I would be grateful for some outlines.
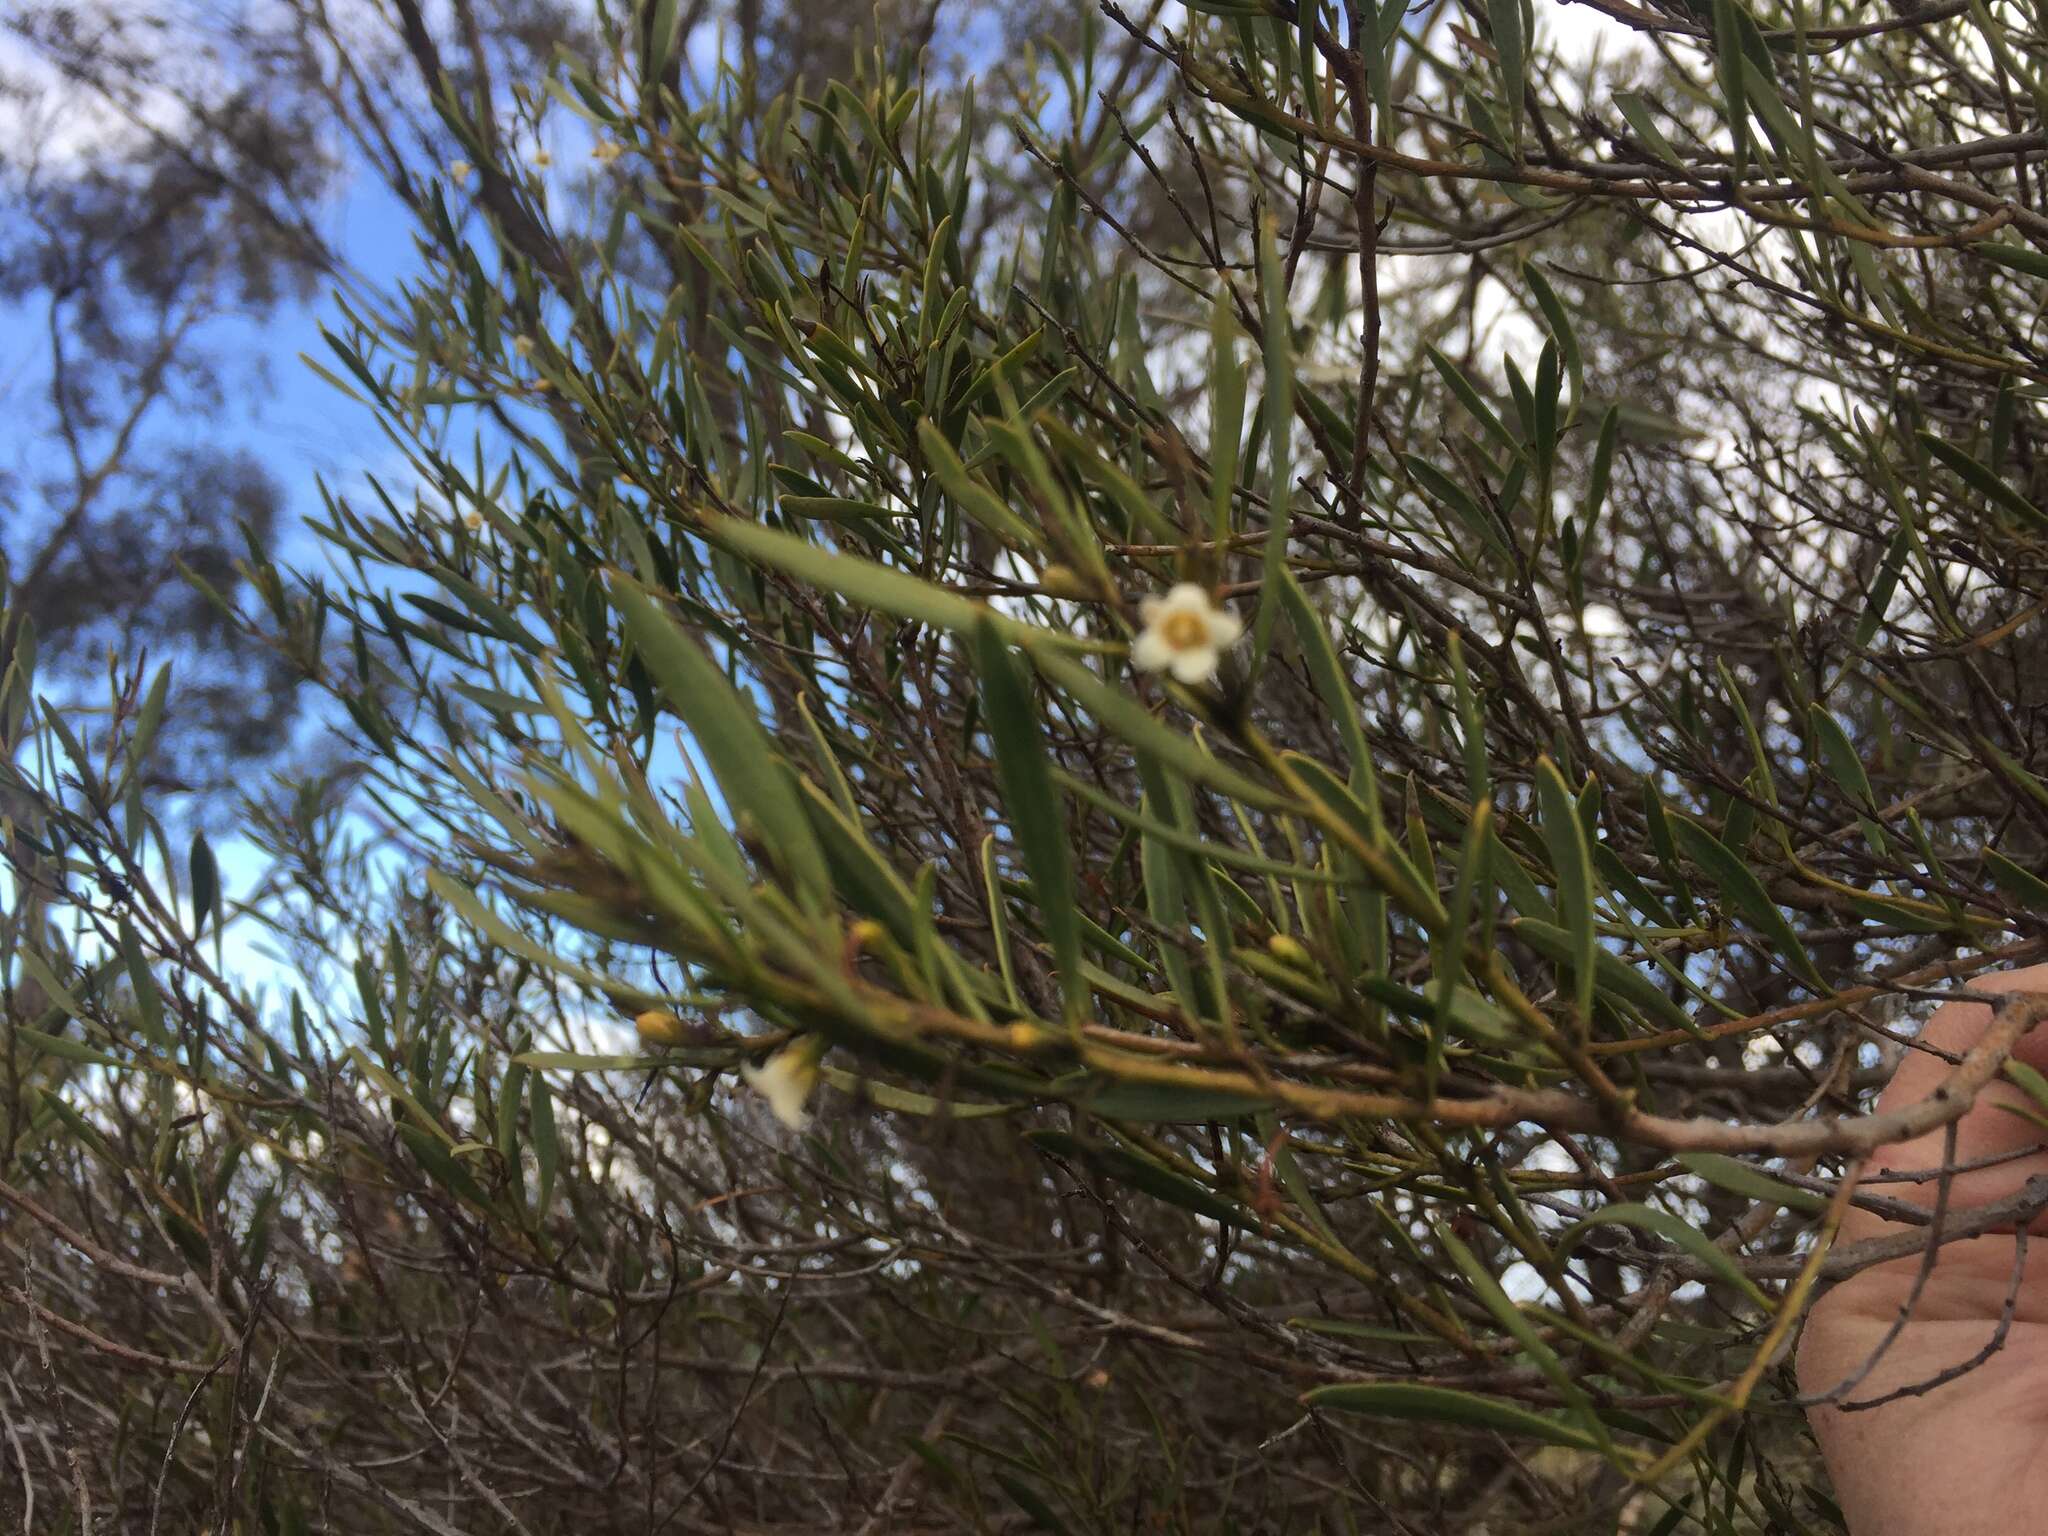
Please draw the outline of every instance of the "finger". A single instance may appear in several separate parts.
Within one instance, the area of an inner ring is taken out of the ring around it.
[[[2048,1156],[2040,1131],[2013,1108],[2039,1110],[2027,1094],[2001,1077],[1985,1087],[1955,1126],[1954,1165],[1969,1170],[1952,1175],[1947,1194],[1950,1209],[1959,1213],[2017,1195],[2028,1178],[2048,1172]],[[1991,1021],[1993,1010],[1989,1004],[1960,1001],[1942,1005],[1929,1020],[1918,1039],[1927,1049],[1910,1051],[1877,1103],[1878,1113],[1894,1112],[1927,1099],[1953,1072],[1953,1060],[1975,1044]],[[1946,1131],[1940,1129],[1877,1149],[1865,1166],[1864,1177],[1870,1192],[1930,1209],[1940,1197],[1940,1181],[1898,1182],[1884,1179],[1887,1173],[1939,1169],[1943,1162]],[[2048,990],[2048,964],[1998,974],[1973,982],[1973,990],[2000,992]],[[1844,1221],[1843,1236],[1851,1240],[1895,1229],[1897,1225],[1871,1212],[1853,1209]],[[2048,1030],[2036,1028],[2020,1039],[2012,1058],[2040,1068],[2048,1068]],[[2048,1214],[2034,1222],[2034,1231],[2048,1231]]]

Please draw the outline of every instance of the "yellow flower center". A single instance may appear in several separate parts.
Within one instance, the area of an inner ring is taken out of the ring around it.
[[[1173,650],[1188,650],[1202,646],[1207,640],[1208,628],[1201,615],[1189,610],[1181,609],[1170,613],[1163,618],[1160,627],[1160,635]]]

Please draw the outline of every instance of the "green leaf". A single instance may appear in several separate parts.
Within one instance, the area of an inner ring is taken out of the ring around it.
[[[1110,731],[1132,747],[1155,756],[1174,771],[1244,803],[1262,808],[1276,808],[1288,804],[1287,797],[1249,778],[1201,750],[1193,740],[1153,716],[1135,696],[1104,683],[1083,665],[1033,646],[1028,653],[1040,672]]]
[[[1534,260],[1523,263],[1522,274],[1538,304],[1549,330],[1559,349],[1570,385],[1570,410],[1575,416],[1583,393],[1583,362],[1569,312]]]
[[[157,669],[138,715],[128,749],[128,758],[132,768],[145,757],[154,741],[165,712],[171,678],[171,665],[167,661]]]
[[[1786,1184],[1735,1158],[1715,1153],[1680,1153],[1676,1159],[1687,1171],[1715,1186],[1746,1198],[1813,1215],[1825,1213],[1828,1203],[1822,1195]]]
[[[543,1217],[550,1208],[560,1156],[560,1146],[552,1097],[541,1072],[533,1072],[528,1079],[529,1099],[529,1128],[538,1171],[537,1210]]]
[[[50,1034],[27,1026],[16,1026],[14,1033],[21,1043],[45,1054],[75,1063],[111,1068],[131,1068],[136,1063],[124,1061],[67,1037]]]
[[[1484,429],[1507,449],[1519,455],[1522,445],[1508,430],[1499,417],[1461,370],[1433,346],[1426,349],[1427,358],[1453,392]]]
[[[556,1051],[529,1051],[513,1056],[513,1064],[530,1069],[556,1069],[574,1071],[650,1070],[662,1066],[662,1057],[634,1054],[596,1054]]]
[[[1870,587],[1867,601],[1854,635],[1854,647],[1859,650],[1867,646],[1883,623],[1912,547],[1911,529],[1902,526],[1893,539]]]
[[[1666,1026],[1690,1031],[1695,1028],[1691,1015],[1650,978],[1611,951],[1596,945],[1592,953],[1600,997],[1627,1002]],[[1522,917],[1511,922],[1514,934],[1549,959],[1573,965],[1575,977],[1584,952],[1581,941],[1560,928],[1539,919]]]
[[[1721,87],[1724,115],[1734,142],[1736,163],[1739,168],[1747,159],[1750,140],[1740,38],[1737,28],[1737,12],[1732,0],[1712,0],[1716,73]]]
[[[647,35],[647,47],[642,70],[643,85],[651,89],[659,86],[677,39],[678,0],[656,0]]]
[[[1403,851],[1399,840],[1386,834],[1377,802],[1369,805],[1320,761],[1291,751],[1282,754],[1283,761],[1304,784],[1313,801],[1326,815],[1348,825],[1361,841],[1378,852],[1392,881],[1387,893],[1403,903],[1433,932],[1441,929],[1449,920],[1433,881],[1425,879]]]
[[[1495,552],[1506,556],[1509,551],[1495,517],[1459,484],[1434,464],[1418,455],[1404,454],[1401,460],[1415,480],[1440,501],[1476,536]]]
[[[203,932],[207,918],[212,916],[217,936],[221,925],[221,895],[217,862],[204,833],[194,832],[188,862],[194,920],[194,938]]]
[[[1985,867],[1997,888],[2022,906],[2037,913],[2048,913],[2048,884],[2036,876],[1994,850],[1987,848],[1982,855]]]
[[[1052,777],[1029,679],[992,625],[985,622],[975,628],[975,645],[982,697],[981,717],[992,737],[1007,810],[1030,876],[1060,980],[1068,1023],[1079,1023],[1089,1008],[1089,991],[1081,970],[1081,929],[1073,895],[1073,880],[1064,803]]]
[[[1491,798],[1491,772],[1485,740],[1484,710],[1469,673],[1460,634],[1453,629],[1448,636],[1448,652],[1451,660],[1462,753],[1467,775],[1467,792],[1475,802]]]
[[[1581,1240],[1598,1225],[1627,1225],[1662,1238],[1702,1262],[1721,1279],[1738,1290],[1761,1309],[1769,1310],[1773,1302],[1741,1269],[1734,1259],[1690,1222],[1646,1204],[1624,1202],[1610,1205],[1568,1229],[1558,1240],[1555,1254],[1561,1263]]]
[[[1832,714],[1815,704],[1809,707],[1810,734],[1820,749],[1820,758],[1832,778],[1850,797],[1858,812],[1861,829],[1872,850],[1882,856],[1889,850],[1882,828],[1866,813],[1876,809],[1876,802],[1863,764],[1844,729]]]
[[[2040,1111],[2048,1111],[2048,1078],[2031,1066],[2015,1060],[2007,1060],[2002,1067],[2004,1075],[2023,1090]],[[2039,1124],[2048,1125],[2048,1116],[2037,1117]]]
[[[1100,1172],[1163,1201],[1223,1223],[1250,1231],[1259,1230],[1261,1223],[1247,1210],[1212,1190],[1147,1157],[1107,1143],[1086,1141],[1072,1133],[1056,1130],[1027,1131],[1025,1139],[1048,1153],[1085,1163]]]
[[[1525,41],[1521,0],[1488,0],[1488,13],[1494,49],[1498,57],[1503,99],[1507,107],[1510,121],[1510,142],[1516,158],[1520,158],[1525,96],[1524,65]]]
[[[1028,1106],[1024,1104],[993,1104],[965,1103],[907,1090],[828,1065],[821,1065],[818,1070],[823,1079],[842,1092],[883,1109],[924,1118],[958,1119],[963,1120],[1015,1114]]]
[[[1473,807],[1461,843],[1446,925],[1436,944],[1435,1004],[1430,1023],[1429,1053],[1425,1068],[1425,1095],[1433,1100],[1438,1090],[1451,1011],[1465,971],[1470,918],[1474,900],[1489,862],[1487,850],[1493,811],[1491,800],[1482,796]],[[1489,925],[1494,901],[1490,880],[1488,888]]]
[[[1825,995],[1827,989],[1792,926],[1748,866],[1705,829],[1684,816],[1672,815],[1668,820],[1678,843],[1687,857],[1697,864],[1731,906],[1772,944],[1773,952],[1815,990]]]
[[[1582,552],[1592,544],[1608,492],[1613,455],[1619,431],[1620,417],[1619,407],[1609,407],[1602,419],[1582,507],[1580,540]]]
[[[140,938],[127,914],[123,912],[118,923],[119,948],[141,1016],[144,1032],[153,1043],[161,1044],[166,1040],[162,994],[143,952]]]
[[[926,462],[946,493],[967,516],[1022,550],[1043,549],[1045,540],[1010,509],[997,496],[974,479],[954,449],[933,422],[926,420],[918,424],[918,440]]]
[[[1438,1241],[1482,1304],[1557,1391],[1597,1440],[1606,1441],[1608,1437],[1591,1415],[1591,1405],[1560,1358],[1540,1334],[1528,1317],[1515,1305],[1477,1256],[1449,1229],[1439,1224],[1435,1232]]]
[[[2039,279],[2048,279],[2048,255],[2031,247],[1992,241],[1984,241],[1970,247],[1977,254],[2025,275]]]
[[[454,1140],[440,1120],[394,1075],[373,1061],[360,1046],[350,1046],[348,1055],[365,1077],[390,1098],[422,1129],[436,1137],[444,1146],[453,1146]]]
[[[991,1474],[1031,1523],[1029,1528],[1047,1532],[1054,1536],[1069,1536],[1069,1528],[1040,1494],[1022,1479],[1000,1467],[991,1468]],[[1205,7],[1197,3],[1194,8],[1201,9]]]
[[[517,1169],[518,1131],[519,1112],[524,1093],[527,1068],[514,1064],[509,1066],[498,1088],[495,1121],[495,1146],[513,1168]]]
[[[763,840],[795,884],[799,899],[821,905],[833,886],[783,760],[754,711],[699,646],[643,590],[623,579],[613,582],[613,599],[648,669],[709,764],[731,806],[751,815]]]
[[[1517,1024],[1511,1016],[1471,987],[1457,986],[1449,1003],[1449,1020],[1470,1037],[1494,1045],[1507,1045],[1518,1039]],[[1405,1015],[1422,1020],[1433,1020],[1439,1008],[1436,1001],[1379,975],[1359,976],[1354,986],[1363,994]]]
[[[782,510],[796,517],[829,522],[861,522],[884,521],[910,515],[910,509],[887,507],[870,502],[842,497],[813,495],[784,495],[778,504]]]
[[[1269,1101],[1220,1090],[1155,1083],[1130,1083],[1090,1079],[1088,1084],[1071,1096],[1070,1102],[1103,1119],[1136,1122],[1184,1123],[1225,1122],[1256,1112]]]
[[[1285,1326],[1305,1332],[1366,1342],[1431,1345],[1440,1345],[1443,1341],[1430,1335],[1412,1331],[1335,1319],[1312,1317],[1294,1317],[1286,1320]]]
[[[1917,435],[1919,442],[1970,487],[2010,512],[2022,522],[2037,530],[2048,529],[2048,514],[2011,487],[1996,473],[1957,447],[1923,429]]]
[[[1499,827],[1496,823],[1487,830],[1488,876],[1506,895],[1511,906],[1517,913],[1556,925],[1560,916],[1553,904],[1545,898],[1527,868],[1511,850],[1501,836]]]
[[[1282,591],[1293,499],[1292,475],[1294,366],[1287,285],[1277,248],[1272,213],[1268,210],[1261,213],[1257,243],[1261,304],[1264,326],[1264,414],[1268,443],[1268,500],[1261,597],[1254,624],[1252,664],[1255,676],[1268,652],[1275,615],[1286,600]]]
[[[1589,1433],[1563,1421],[1501,1400],[1454,1389],[1402,1382],[1343,1383],[1314,1389],[1303,1396],[1303,1403],[1316,1409],[1354,1413],[1381,1419],[1428,1422],[1495,1431],[1509,1436],[1590,1451],[1601,1450],[1600,1442]]]
[[[808,780],[799,781],[799,793],[805,803],[842,900],[854,911],[882,922],[905,948],[915,948],[916,926],[911,889],[874,847],[857,821],[835,801]]]
[[[397,1133],[432,1180],[467,1202],[479,1208],[488,1209],[490,1203],[472,1177],[441,1143],[425,1130],[405,1121],[396,1126]]]
[[[1874,808],[1875,801],[1864,765],[1839,722],[1821,706],[1815,705],[1809,709],[1809,723],[1830,775],[1851,795],[1860,810]]]
[[[1133,809],[1087,780],[1056,767],[1053,776],[1062,789],[1147,836],[1157,838],[1176,849],[1193,854],[1210,863],[1254,874],[1316,884],[1335,883],[1333,877],[1321,869],[1246,852],[1235,847],[1206,840],[1193,831],[1163,822],[1142,809]]]
[[[1226,293],[1219,293],[1212,308],[1211,337],[1212,342],[1209,469],[1214,536],[1220,545],[1233,534],[1232,514],[1243,425],[1243,414],[1246,386],[1243,369],[1237,355],[1238,326]]]
[[[1357,703],[1351,692],[1337,652],[1326,625],[1292,571],[1282,565],[1275,586],[1301,646],[1303,658],[1315,686],[1338,731],[1355,774],[1367,776],[1361,795],[1369,806],[1377,803],[1378,795],[1369,782],[1373,767],[1370,749],[1360,723]]]
[[[990,610],[983,604],[954,594],[902,571],[827,550],[794,534],[735,518],[723,518],[706,528],[707,539],[742,556],[753,558],[862,605],[949,630],[967,632]]]
[[[1654,107],[1637,92],[1614,92],[1611,100],[1640,141],[1666,164],[1676,165],[1681,163],[1681,157],[1658,126],[1652,114]]]
[[[1544,837],[1550,853],[1555,876],[1559,911],[1573,942],[1572,969],[1577,982],[1574,1000],[1575,1013],[1582,1023],[1589,1020],[1597,973],[1594,958],[1597,947],[1594,904],[1594,878],[1584,830],[1578,815],[1577,800],[1553,761],[1546,756],[1539,760],[1536,770],[1536,786]]]

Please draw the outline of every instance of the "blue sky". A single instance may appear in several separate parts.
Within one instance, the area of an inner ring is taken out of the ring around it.
[[[281,562],[316,566],[322,558],[316,542],[299,524],[320,509],[319,479],[344,488],[359,484],[364,468],[389,460],[392,449],[368,412],[316,376],[299,358],[326,354],[319,325],[335,315],[331,286],[324,284],[304,302],[286,304],[265,315],[216,317],[190,339],[220,365],[224,404],[220,409],[196,414],[161,405],[143,422],[136,443],[138,461],[147,462],[163,451],[189,445],[244,448],[267,466],[285,492],[287,533],[278,552]],[[10,500],[0,504],[0,546],[16,556],[36,546],[50,513],[35,483],[45,473],[61,473],[67,460],[53,433],[49,403],[48,294],[35,291],[25,302],[0,305],[0,473],[14,478]],[[320,230],[364,281],[383,288],[417,268],[409,216],[381,181],[353,175],[320,210]],[[229,893],[246,889],[260,872],[257,857],[248,843],[222,835],[214,840]],[[253,977],[275,974],[275,967],[231,937],[236,968]]]

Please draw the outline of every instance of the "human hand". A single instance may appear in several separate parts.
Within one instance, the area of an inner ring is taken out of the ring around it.
[[[1816,1402],[1808,1410],[1853,1536],[2013,1536],[2048,1525],[2048,1212],[2017,1232],[2012,1222],[1940,1246],[1930,1269],[1918,1253],[1866,1268],[1824,1294],[1806,1322],[1797,1362],[1802,1393]],[[1932,1175],[1945,1164],[1962,1170],[1948,1178],[1941,1225],[1951,1229],[1971,1212],[2023,1194],[2028,1179],[2048,1174],[2043,1132],[1999,1105],[2034,1106],[2018,1088],[1997,1078],[1954,1125],[1879,1149],[1863,1168],[1863,1191],[1936,1213],[1945,1182]],[[1952,1058],[1978,1040],[1993,1016],[1984,1004],[1950,1003],[1935,1012],[1919,1041]],[[1921,1102],[1937,1090],[1951,1061],[1918,1049],[1909,1054],[1879,1100],[1880,1114]],[[1850,1207],[1837,1243],[1925,1231],[1923,1226]],[[2048,964],[1972,982],[1977,991],[2048,991]],[[2020,1039],[2012,1058],[2048,1072],[2048,1028],[2038,1027]],[[1883,1177],[1908,1170],[1931,1175],[1908,1182]]]

